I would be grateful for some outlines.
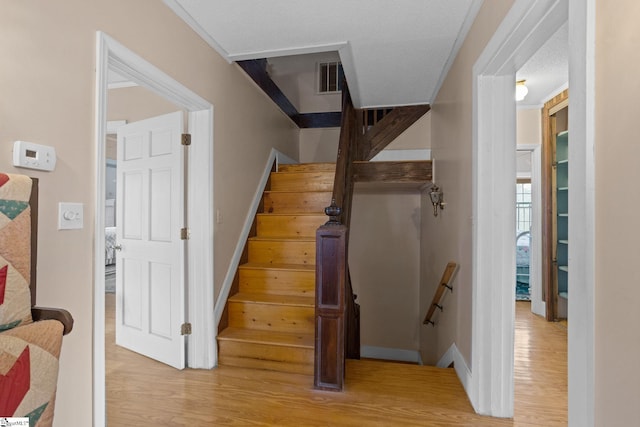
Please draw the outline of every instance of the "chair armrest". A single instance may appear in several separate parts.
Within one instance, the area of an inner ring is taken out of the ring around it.
[[[34,321],[45,320],[57,320],[61,322],[64,326],[63,335],[67,335],[73,329],[74,320],[71,314],[66,310],[57,308],[31,307],[32,317]]]

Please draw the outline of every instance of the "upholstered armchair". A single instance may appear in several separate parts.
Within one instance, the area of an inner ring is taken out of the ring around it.
[[[73,326],[73,318],[66,310],[35,307],[36,292],[37,216],[38,181],[25,176],[0,173],[0,417],[28,417],[30,427],[52,426],[58,374],[58,364],[63,334],[69,333]]]

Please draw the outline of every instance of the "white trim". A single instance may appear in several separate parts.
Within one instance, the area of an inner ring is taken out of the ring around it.
[[[213,225],[214,201],[213,192],[214,172],[213,135],[214,111],[212,106],[208,109],[189,112],[189,133],[193,136],[189,150],[188,203],[188,225],[190,232],[188,251],[188,273],[189,283],[187,296],[188,318],[192,324],[192,334],[187,341],[188,347],[188,367],[210,369],[217,365],[217,349],[214,337],[217,329],[213,315],[214,301],[214,229]]]
[[[516,175],[516,143],[514,85],[515,73],[505,76],[484,76],[474,73],[474,110],[474,138],[473,151],[474,167],[473,216],[475,220],[473,225],[472,318],[471,402],[478,413],[499,417],[513,417],[513,370],[515,298],[515,219],[514,210],[515,202],[514,179]]]
[[[468,388],[471,380],[471,373],[464,358],[459,351],[454,342],[447,351],[441,358],[436,365],[438,368],[448,368],[453,362],[455,371],[465,390],[469,394]]]
[[[542,212],[541,161],[541,156],[542,146],[539,144],[522,144],[517,146],[517,151],[527,151],[531,153],[531,168],[532,214],[531,238],[530,247],[530,278],[531,304],[531,311],[535,314],[541,316],[546,316],[546,303],[542,298],[542,268],[541,249],[542,233],[541,229],[542,219]]]
[[[595,353],[595,216],[595,95],[595,38],[596,0],[569,0],[569,43],[570,48],[569,59],[570,92],[569,101],[569,129],[571,141],[569,145],[569,212],[580,212],[570,217],[569,234],[569,281],[568,285],[570,297],[568,301],[568,350],[569,426],[589,427],[595,425],[594,361]]]
[[[179,17],[184,20],[187,25],[226,60],[229,64],[233,61],[229,58],[229,53],[212,37],[208,34],[188,12],[175,0],[163,0],[166,5]]]
[[[468,391],[471,402],[477,412],[498,417],[513,417],[513,371],[515,296],[513,281],[515,274],[515,254],[512,247],[515,237],[515,217],[512,213],[515,201],[512,183],[516,175],[515,84],[515,73],[568,18],[567,0],[516,0],[473,67],[473,215],[472,322],[471,379]]]
[[[250,232],[266,186],[274,164],[285,164],[298,163],[277,150],[273,147],[266,162],[262,176],[258,184],[250,207],[247,213],[242,231],[238,239],[236,247],[230,262],[229,267],[221,288],[218,299],[215,304],[214,315],[216,325],[220,322],[233,282],[238,267],[240,262],[245,244]],[[217,330],[215,334],[217,337]]]
[[[108,83],[108,90],[125,88],[135,87],[139,86],[139,85],[133,82],[129,81],[124,81],[126,82],[118,82]]]
[[[98,31],[96,35],[95,138],[96,157],[95,170],[94,275],[93,374],[93,426],[104,427],[106,420],[105,388],[104,297],[104,222],[106,153],[105,149],[108,77],[109,70],[113,70],[147,88],[189,112],[190,129],[192,133],[192,144],[189,152],[194,162],[188,172],[190,213],[188,219],[192,237],[189,241],[189,251],[194,254],[189,260],[187,266],[191,279],[188,285],[189,307],[193,313],[189,319],[192,324],[198,325],[194,334],[188,340],[189,367],[206,368],[215,365],[216,349],[212,333],[215,329],[212,316],[207,316],[213,309],[213,224],[211,217],[213,210],[213,106],[209,103],[104,33]]]
[[[281,49],[254,51],[228,55],[228,59],[232,61],[236,61],[266,58],[288,56],[309,54],[338,51],[347,45],[347,41],[340,42],[314,45],[308,45],[296,47],[289,47]],[[333,92],[326,92],[322,94],[331,93]]]
[[[284,164],[297,164],[300,162],[274,149],[276,152],[276,159],[277,165]]]
[[[424,160],[431,160],[431,149],[386,149],[379,152],[371,161],[401,161]]]
[[[418,350],[414,350],[391,348],[372,346],[361,346],[360,351],[361,358],[367,358],[403,362],[416,363],[422,365],[422,361]]]
[[[484,0],[479,0],[472,3],[469,8],[462,26],[453,45],[446,62],[442,70],[439,78],[433,90],[431,99],[428,104],[432,104],[436,97],[449,72],[452,65],[461,47],[464,42],[473,23],[482,5]]]

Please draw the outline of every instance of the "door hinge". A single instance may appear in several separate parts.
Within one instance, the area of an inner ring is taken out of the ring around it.
[[[181,240],[188,240],[190,236],[190,232],[188,228],[181,228],[180,232],[180,236]]]
[[[181,325],[181,335],[191,335],[192,331],[192,327],[191,323],[186,322]]]
[[[183,133],[181,136],[181,144],[184,146],[190,146],[191,144],[191,135],[187,133]]]

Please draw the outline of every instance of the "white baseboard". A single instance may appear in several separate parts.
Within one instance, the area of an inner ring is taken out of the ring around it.
[[[470,391],[468,387],[471,383],[471,373],[463,357],[454,343],[453,343],[447,351],[438,362],[436,366],[442,368],[446,368],[452,364],[453,362],[455,371],[465,390],[470,397]]]
[[[216,325],[220,322],[239,263],[243,252],[244,246],[248,237],[265,188],[271,173],[274,162],[278,164],[294,163],[295,161],[277,150],[272,148],[264,170],[245,220],[244,226],[238,239],[236,247],[228,268],[220,293],[215,305],[214,314],[216,321]]]
[[[362,358],[366,358],[386,360],[395,361],[408,362],[422,364],[420,353],[416,350],[411,350],[401,349],[370,346],[361,346],[360,354]]]

